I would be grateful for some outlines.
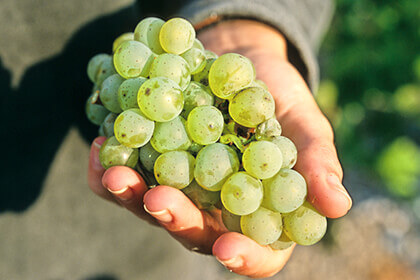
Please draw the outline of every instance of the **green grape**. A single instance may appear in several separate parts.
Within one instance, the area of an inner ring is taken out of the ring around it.
[[[207,59],[217,59],[218,57],[218,55],[211,51],[207,50],[204,51],[204,52]]]
[[[113,53],[114,53],[121,44],[126,41],[133,41],[134,39],[134,33],[130,32],[126,33],[124,33],[115,39],[113,43],[112,49]]]
[[[104,136],[108,138],[112,136],[114,136],[114,123],[117,117],[117,114],[111,112],[106,116],[104,120],[100,126],[100,136]]]
[[[203,148],[199,151],[196,160],[196,166],[194,172],[195,179],[199,185],[208,190],[213,191],[217,191],[221,190],[223,184],[228,177],[239,170],[239,161],[236,152],[230,147],[226,145],[218,143],[214,143]]]
[[[102,105],[101,105],[99,97],[99,93],[96,89],[91,95],[88,99],[85,106],[85,110],[87,117],[92,123],[97,125],[101,125],[105,118],[109,113],[109,111]]]
[[[241,216],[235,215],[230,212],[224,207],[222,205],[221,214],[222,220],[226,228],[231,232],[237,232],[242,233],[240,225]]]
[[[263,180],[264,192],[264,196],[263,205],[271,210],[280,212],[281,213],[288,213],[293,211],[299,207],[304,203],[307,193],[307,188],[305,180],[297,171],[290,169],[282,169],[274,176],[266,180]]]
[[[95,81],[96,79],[96,84],[100,87],[105,79],[109,78],[108,77],[117,73],[114,67],[112,58],[113,57],[109,56],[105,58],[104,58],[97,71]]]
[[[129,79],[124,81],[120,86],[118,89],[118,102],[122,110],[125,110],[133,108],[139,108],[138,106],[137,97],[139,89],[141,86],[147,79],[142,77],[138,77],[138,78]]]
[[[194,155],[197,155],[199,151],[203,148],[203,145],[198,144],[194,142],[193,141],[191,145],[188,150],[188,151]]]
[[[150,78],[159,77],[165,77],[170,79],[177,83],[183,91],[187,87],[191,79],[189,65],[182,57],[172,54],[165,53],[158,56],[154,61],[150,69]]]
[[[160,153],[155,150],[150,143],[149,141],[147,144],[140,148],[139,155],[139,159],[141,163],[146,170],[150,172],[153,172],[156,159],[160,156]]]
[[[110,111],[114,113],[118,113],[122,112],[122,110],[118,101],[118,89],[124,80],[122,77],[117,74],[114,74],[105,79],[102,85],[100,93],[100,98],[103,105]]]
[[[204,189],[200,186],[194,181],[192,181],[187,187],[182,189],[182,190],[199,209],[211,209],[216,204],[220,201],[220,192],[212,192]]]
[[[90,59],[87,66],[87,74],[92,83],[96,83],[96,81],[99,69],[100,69],[100,65],[106,60],[110,58],[110,55],[106,54],[97,54]]]
[[[156,122],[154,132],[152,137],[150,141],[154,149],[161,153],[176,150],[187,150],[191,145],[191,141],[189,138],[185,128],[185,120],[179,116],[168,122]]]
[[[242,158],[242,162],[243,166],[247,173],[259,179],[265,179],[273,177],[280,169],[282,165],[282,154],[280,150],[276,145],[271,142],[262,140],[263,141],[259,141],[251,142],[250,144],[243,154]]]
[[[229,104],[229,113],[233,120],[239,124],[243,126],[253,128],[267,120],[273,116],[275,111],[275,105],[274,100],[269,92],[261,88],[257,87],[251,87],[245,89],[241,91],[233,98]]]
[[[209,72],[208,81],[213,93],[217,96],[223,99],[230,99],[235,93],[251,84],[254,78],[254,69],[251,61],[247,58],[241,55],[233,53],[229,53],[223,55],[216,59],[216,60],[211,67]]]
[[[158,157],[155,163],[154,167],[154,171],[155,177],[159,184],[171,186],[176,188],[181,189],[187,186],[192,182],[195,164],[195,160],[192,155],[185,151],[171,151],[163,154]]]
[[[281,213],[276,212],[272,211],[263,207],[260,207],[254,212],[248,215],[241,217],[240,223],[243,234],[249,237],[261,245],[267,245],[272,243],[279,239],[281,235],[283,226]]]
[[[160,43],[162,47],[166,52],[179,55],[179,54],[183,53],[192,47],[194,43],[196,34],[194,28],[191,23],[184,19],[180,18],[173,18],[162,25],[159,35]]]
[[[305,201],[303,205],[291,213],[283,214],[284,230],[288,237],[292,240],[298,244],[303,245],[311,245],[316,243],[321,240],[325,233],[327,228],[327,221],[325,217],[318,213],[315,209],[309,202]]]
[[[182,111],[184,102],[181,88],[173,80],[163,77],[159,77],[155,78],[152,78],[143,83],[138,92],[138,104],[141,110],[148,118],[158,122],[164,122],[169,121],[177,117]]]
[[[139,109],[128,109],[120,114],[115,121],[114,126],[114,130],[115,136],[120,143],[128,147],[133,148],[138,148],[144,146],[151,138],[153,134],[155,124],[152,120],[147,119]]]
[[[259,208],[263,198],[263,188],[262,184],[260,180],[254,178],[245,172],[238,172],[229,177],[225,182],[221,190],[221,200],[224,207],[232,213],[236,215],[242,215],[240,216],[251,214]],[[242,231],[244,229],[241,225]]]
[[[277,250],[284,250],[292,246],[295,242],[289,239],[285,232],[283,230],[279,238],[279,239],[269,245],[272,249]]]
[[[135,167],[138,161],[138,149],[129,148],[119,143],[116,138],[112,136],[105,141],[102,145],[99,154],[99,159],[103,168],[107,169],[113,166],[127,166],[133,168]]]
[[[288,138],[283,136],[278,136],[270,140],[272,142],[278,146],[282,152],[283,158],[283,163],[282,168],[293,168],[296,163],[297,159],[297,151],[296,147],[292,141]]]
[[[139,22],[139,23],[136,27],[134,33],[134,39],[144,44],[150,48],[154,53],[158,54],[162,54],[164,51],[161,46],[159,40],[159,35],[161,28],[165,22],[161,19],[154,17],[148,17]]]
[[[191,74],[195,74],[201,72],[204,68],[206,64],[206,58],[204,53],[202,50],[193,47],[181,55],[182,59],[183,57],[187,63],[188,63]]]
[[[220,137],[223,131],[224,123],[223,115],[216,107],[208,105],[200,106],[195,108],[189,113],[187,121],[187,130],[189,135],[193,141],[199,144],[204,145],[208,145],[217,141]]]
[[[269,91],[268,86],[262,81],[257,79],[253,81],[251,86],[254,87],[260,87],[268,91]]]
[[[204,53],[205,49],[203,45],[200,40],[196,38],[194,41],[192,48],[196,48],[202,50]]]
[[[116,70],[120,75],[126,79],[133,78],[141,76],[146,77],[148,76],[149,70],[154,58],[150,49],[144,44],[137,41],[125,41],[119,46],[115,52],[113,57],[114,65]]]
[[[255,132],[255,136],[257,140],[271,140],[276,137],[281,135],[282,129],[279,123],[275,117],[273,117],[258,125]]]
[[[209,84],[208,78],[210,69],[212,65],[216,59],[214,58],[213,58],[206,59],[206,61],[205,66],[202,71],[195,74],[194,74],[192,78],[194,82],[195,81],[198,82],[204,85],[204,86],[208,86]]]
[[[201,84],[197,82],[191,81],[187,88],[183,91],[184,101],[184,106],[183,110],[181,114],[186,119],[193,108],[200,106],[207,105],[214,105],[214,99],[213,95],[206,87]]]

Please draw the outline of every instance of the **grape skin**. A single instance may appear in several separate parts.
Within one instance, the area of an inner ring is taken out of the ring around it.
[[[118,101],[118,89],[123,82],[124,80],[122,77],[117,74],[114,74],[105,79],[102,85],[102,88],[100,92],[100,98],[103,105],[110,111],[114,113],[118,113],[122,112],[122,110]]]
[[[100,129],[101,133],[98,133],[102,136],[104,136],[108,138],[112,136],[114,136],[114,125],[117,115],[117,114],[110,112],[105,118],[100,126]]]
[[[140,76],[147,77],[148,75],[151,64],[153,62],[154,58],[150,49],[145,45],[137,41],[125,41],[118,47],[114,54],[113,59],[115,68],[119,75],[126,79],[139,77]]]
[[[99,95],[98,91],[94,91],[90,97],[88,99],[85,106],[85,110],[87,118],[94,124],[97,125],[101,125],[105,118],[109,113],[109,111],[103,106],[99,104],[98,103]]]
[[[179,55],[183,53],[192,47],[194,43],[196,34],[193,26],[187,20],[180,18],[174,18],[164,23],[160,30],[159,37],[160,43],[162,47],[166,52]]]
[[[159,156],[156,161],[154,167],[154,171],[155,177],[159,184],[171,186],[178,189],[181,189],[187,186],[192,182],[195,164],[195,160],[192,155],[185,151],[170,151]]]
[[[200,106],[207,105],[214,105],[214,99],[213,95],[206,87],[201,84],[197,82],[191,81],[187,88],[183,91],[184,101],[184,106],[183,110],[181,114],[186,119],[193,108]]]
[[[149,141],[148,143],[139,149],[139,159],[141,163],[146,170],[150,172],[153,172],[156,159],[160,156],[160,153],[155,150],[150,143]]]
[[[205,106],[200,106],[195,108],[189,113],[187,121],[187,129],[188,133],[193,141],[201,145],[208,145],[217,142],[222,134],[224,125],[224,121],[222,113],[214,106],[207,105]]]
[[[284,231],[281,234],[281,235],[278,240],[268,245],[273,249],[276,250],[284,250],[291,247],[291,246],[296,243],[290,239],[286,234]]]
[[[263,207],[260,207],[254,212],[248,215],[242,216],[240,222],[241,227],[243,234],[251,238],[255,241],[261,245],[267,245],[272,243],[276,241],[281,236],[282,230],[282,217],[280,213],[272,211]]]
[[[154,61],[150,69],[149,74],[150,78],[159,77],[165,77],[170,79],[177,83],[181,88],[182,90],[186,89],[191,79],[190,70],[188,63],[180,56],[172,54],[165,53],[158,56]]]
[[[263,198],[263,188],[262,183],[258,180],[249,175],[245,172],[238,172],[229,177],[225,182],[221,190],[221,199],[224,207],[232,213],[236,215],[247,215],[252,213],[259,208]]]
[[[222,221],[227,229],[232,232],[237,232],[242,233],[241,227],[240,224],[241,216],[235,215],[230,212],[224,207],[222,207],[221,212]]]
[[[114,53],[121,44],[126,41],[133,41],[134,39],[134,33],[132,32],[126,32],[128,33],[124,33],[115,39],[113,43],[112,52]]]
[[[115,136],[120,143],[128,147],[133,148],[138,148],[144,146],[151,138],[153,134],[155,124],[152,120],[147,119],[139,109],[130,109],[123,112],[119,115],[115,121],[114,126],[114,130]]]
[[[293,211],[302,205],[306,198],[307,192],[307,188],[305,180],[297,171],[290,169],[281,169],[276,175],[271,178],[262,181],[264,188],[264,198],[263,205],[271,210],[280,212],[281,213],[288,213]]]
[[[283,158],[283,163],[282,168],[293,168],[297,161],[297,151],[296,147],[292,141],[289,138],[281,136],[277,136],[269,140],[272,142],[277,145],[282,152]]]
[[[298,244],[303,245],[310,245],[314,244],[320,240],[324,235],[326,231],[327,227],[327,221],[325,217],[318,213],[315,209],[309,202],[305,201],[305,203],[293,212],[289,213],[283,215],[284,229],[288,237],[292,240]]]
[[[245,170],[251,175],[259,179],[266,179],[271,177],[275,175],[280,169],[282,165],[282,154],[279,148],[274,144],[268,141],[260,141],[252,142],[249,146],[244,152],[242,158],[242,162]]]
[[[139,89],[141,86],[147,79],[143,77],[140,77],[136,78],[128,79],[123,82],[118,89],[118,102],[122,110],[125,110],[133,108],[138,108],[137,97]]]
[[[97,83],[97,75],[100,68],[100,65],[106,60],[110,58],[111,57],[107,54],[105,54],[101,53],[96,55],[89,60],[87,67],[87,74],[92,83]]]
[[[144,44],[150,48],[155,54],[162,54],[164,51],[161,46],[159,40],[159,35],[161,28],[165,22],[161,19],[154,17],[148,17],[139,22],[135,29],[134,34],[134,40],[138,41]]]
[[[168,122],[156,122],[154,132],[152,137],[150,141],[154,149],[161,153],[176,150],[187,150],[191,145],[191,141],[188,136],[185,127],[185,120],[179,116]]]
[[[103,168],[107,169],[113,166],[127,166],[133,168],[135,167],[138,161],[138,149],[133,149],[120,144],[114,136],[112,136],[105,141],[102,145],[99,154],[99,159]]]
[[[205,210],[213,208],[215,204],[217,204],[220,200],[220,192],[213,192],[206,190],[200,186],[193,180],[190,185],[182,189],[183,193],[188,196],[189,199],[200,209],[205,209]]]

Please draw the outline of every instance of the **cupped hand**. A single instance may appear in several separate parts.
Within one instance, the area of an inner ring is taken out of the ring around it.
[[[243,20],[225,21],[201,32],[199,38],[207,48],[220,55],[229,52],[240,53],[251,59],[255,66],[258,78],[266,83],[276,102],[276,113],[284,134],[294,142],[298,151],[298,160],[294,168],[304,176],[308,184],[308,200],[316,207],[319,212],[330,218],[337,218],[345,215],[352,205],[351,198],[341,183],[343,174],[334,144],[332,128],[319,109],[307,85],[294,66],[288,62],[285,40],[278,31],[258,22]],[[158,186],[149,190],[141,176],[131,168],[119,166],[112,167],[105,171],[101,166],[98,159],[99,149],[106,138],[98,136],[92,144],[88,174],[89,185],[93,192],[101,197],[124,207],[142,219],[161,226],[188,249],[208,254],[212,253],[220,262],[235,273],[257,278],[271,276],[282,269],[293,251],[293,247],[280,251],[273,250],[268,246],[261,246],[249,238],[241,234],[227,231],[221,220],[220,210],[206,211],[199,210],[180,190],[167,186]]]

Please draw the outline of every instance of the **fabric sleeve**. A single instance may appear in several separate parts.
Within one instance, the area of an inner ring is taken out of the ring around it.
[[[197,0],[193,1],[181,1],[183,5],[177,14],[189,19],[194,25],[204,21],[209,17],[228,18],[245,18],[258,20],[277,28],[286,38],[288,42],[289,52],[289,57],[291,61],[298,69],[307,82],[313,92],[316,92],[319,81],[319,69],[315,54],[319,47],[322,38],[330,22],[333,11],[333,2],[329,0],[219,0]]]

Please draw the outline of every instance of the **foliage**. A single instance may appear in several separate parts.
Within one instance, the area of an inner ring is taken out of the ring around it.
[[[379,174],[392,194],[402,197],[414,197],[420,188],[420,166],[414,155],[420,156],[420,40],[420,6],[416,0],[387,1],[379,0],[336,0],[336,13],[329,32],[321,50],[321,66],[324,71],[323,76],[329,78],[321,83],[317,98],[321,107],[331,121],[336,132],[337,143],[342,159],[348,164],[353,164]]]

